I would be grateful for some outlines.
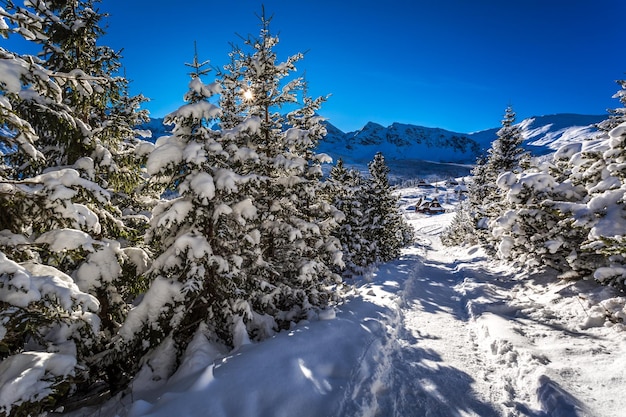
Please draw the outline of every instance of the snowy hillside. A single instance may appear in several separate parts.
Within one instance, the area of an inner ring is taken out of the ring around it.
[[[391,171],[391,179],[396,182],[417,177],[440,178],[458,177],[468,175],[472,165],[480,154],[490,147],[491,142],[496,139],[497,127],[479,132],[467,133],[453,132],[443,129],[395,123],[388,127],[372,122],[367,123],[360,131],[345,133],[327,121],[327,135],[319,147],[319,151],[329,154],[334,160],[341,158],[349,166],[355,167],[363,172],[367,172],[367,163],[371,161],[376,152],[382,152]],[[525,147],[536,155],[544,155],[554,151],[563,144],[587,139],[595,134],[594,124],[604,120],[607,116],[601,116],[569,114],[559,114],[528,118],[518,123],[525,129]],[[142,128],[152,131],[155,139],[168,133],[168,128],[162,124],[162,119],[153,119]]]
[[[103,406],[72,413],[65,416],[136,417],[202,416],[235,417],[317,416],[550,417],[622,417],[626,399],[622,391],[626,383],[625,298],[612,289],[587,282],[558,281],[550,274],[520,274],[487,256],[480,248],[448,248],[441,245],[439,235],[454,215],[450,212],[433,217],[412,211],[418,198],[438,196],[449,211],[457,204],[455,194],[441,185],[431,188],[399,189],[404,216],[414,228],[418,237],[401,258],[383,265],[351,283],[345,302],[265,341],[245,345],[230,353],[198,333],[189,347],[178,372],[168,380],[159,378],[160,366],[166,369],[172,358],[166,349],[155,353],[152,369],[134,382],[132,395],[116,397]]]
[[[517,124],[524,130],[524,146],[535,155],[544,155],[555,151],[561,146],[569,143],[578,142],[593,137],[597,131],[594,125],[606,119],[607,115],[558,114],[527,118]],[[469,136],[474,140],[481,144],[482,148],[488,148],[490,143],[494,139],[499,128],[494,128],[488,130],[472,133]]]

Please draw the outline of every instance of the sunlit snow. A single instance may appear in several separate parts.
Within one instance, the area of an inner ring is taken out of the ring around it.
[[[599,287],[591,282],[560,281],[548,274],[519,273],[490,258],[478,246],[464,249],[442,247],[438,236],[452,218],[457,195],[441,183],[431,188],[400,188],[403,214],[418,233],[414,244],[405,250],[400,259],[380,266],[365,277],[351,282],[346,301],[260,343],[241,340],[233,352],[207,340],[201,331],[197,333],[176,373],[168,379],[160,379],[173,362],[166,344],[150,358],[153,369],[134,381],[132,395],[117,396],[101,407],[73,412],[67,416],[96,415],[104,417],[235,416],[481,416],[587,416],[622,417],[626,402],[622,391],[626,383],[625,298],[609,287]],[[419,197],[433,198],[436,194],[448,212],[434,217],[413,212]],[[140,326],[143,318],[158,311],[157,304],[148,311],[132,312],[127,325]],[[169,284],[162,291],[178,291]]]

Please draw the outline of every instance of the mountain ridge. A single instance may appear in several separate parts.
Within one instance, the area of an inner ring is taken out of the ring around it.
[[[485,152],[497,137],[498,127],[470,133],[461,133],[439,128],[400,123],[393,123],[387,127],[372,121],[367,123],[358,131],[344,132],[326,120],[327,136],[318,144],[318,151],[328,154],[333,160],[342,159],[346,165],[354,167],[362,171],[367,171],[367,164],[377,152],[382,152],[390,169],[391,176],[399,179],[434,176],[440,177],[468,175],[478,156]],[[598,133],[594,125],[606,119],[608,115],[588,115],[567,113],[528,117],[517,123],[524,131],[524,147],[534,155],[539,156],[549,154],[565,144],[590,138]],[[152,119],[140,128],[152,131],[154,140],[161,136],[169,134],[170,128],[163,125],[162,119]]]

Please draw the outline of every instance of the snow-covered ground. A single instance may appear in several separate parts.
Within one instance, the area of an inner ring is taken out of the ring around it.
[[[139,378],[131,395],[114,399],[97,409],[81,410],[70,415],[95,415],[103,417],[238,416],[435,416],[439,417],[500,416],[566,417],[576,416],[618,417],[626,414],[626,308],[626,299],[609,288],[599,287],[589,282],[562,282],[545,273],[520,273],[489,258],[480,248],[448,248],[441,245],[438,236],[454,215],[450,212],[435,217],[412,212],[411,208],[419,196],[438,194],[445,207],[451,210],[455,197],[438,189],[400,189],[405,215],[418,234],[414,245],[406,249],[400,259],[380,266],[367,277],[351,283],[345,302],[261,343],[247,344],[231,353],[210,343],[198,333],[177,373],[168,380],[158,378],[158,369]],[[168,357],[166,349],[162,355],[165,368]]]

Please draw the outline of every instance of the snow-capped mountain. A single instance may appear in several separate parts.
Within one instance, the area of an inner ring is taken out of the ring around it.
[[[387,127],[371,122],[358,131],[345,133],[329,123],[326,139],[319,145],[319,150],[330,155],[335,159],[342,158],[346,164],[365,170],[367,164],[379,150],[384,154],[391,171],[391,176],[397,180],[419,177],[456,177],[468,174],[477,157],[490,147],[491,142],[496,139],[499,127],[472,133],[459,133],[443,129],[395,123]],[[553,152],[565,143],[581,141],[594,136],[598,132],[594,125],[606,119],[606,115],[557,114],[524,119],[519,124],[525,132],[525,146],[533,155],[543,155]]]
[[[472,133],[459,133],[442,129],[396,123],[386,127],[369,121],[360,131],[345,133],[328,123],[328,133],[324,142],[320,144],[320,150],[334,156],[341,157],[347,162],[364,162],[370,160],[377,151],[383,152],[388,160],[425,160],[443,163],[473,163],[478,155],[490,146],[491,142],[496,139],[499,127]],[[522,120],[519,124],[525,132],[525,146],[536,155],[541,155],[557,149],[565,143],[583,140],[592,136],[597,132],[593,125],[605,119],[606,116],[567,114],[534,117]]]
[[[360,131],[345,133],[329,124],[327,137],[320,145],[320,150],[331,155],[340,157],[347,162],[368,162],[376,152],[381,151],[387,159],[401,160],[406,159],[418,159],[449,163],[463,163],[475,160],[475,156],[480,152],[480,145],[468,135],[448,131],[443,129],[396,123],[386,127],[370,121]]]
[[[391,171],[392,178],[396,180],[419,177],[457,177],[467,175],[479,155],[489,148],[492,141],[496,139],[499,126],[483,131],[468,133],[458,133],[439,128],[433,128],[408,124],[394,123],[388,127],[372,122],[367,123],[362,129],[354,132],[344,132],[327,121],[327,135],[320,144],[318,150],[329,155],[335,160],[341,158],[348,165],[367,172],[367,164],[378,151],[382,152]],[[565,143],[581,141],[594,136],[597,132],[595,125],[608,117],[604,115],[557,114],[527,118],[519,122],[525,133],[525,147],[535,155],[543,155],[553,152]],[[171,127],[162,125],[162,119],[153,119],[141,128],[153,131],[153,140],[167,134]]]

